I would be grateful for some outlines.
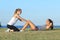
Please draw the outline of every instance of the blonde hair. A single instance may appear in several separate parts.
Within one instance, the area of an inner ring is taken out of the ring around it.
[[[15,10],[14,14],[18,13],[16,12],[19,11],[22,13],[22,9],[19,8]]]

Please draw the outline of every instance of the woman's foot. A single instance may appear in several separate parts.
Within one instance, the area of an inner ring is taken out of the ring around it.
[[[4,32],[10,32],[10,29],[8,29]]]
[[[25,30],[20,30],[20,32],[23,32]]]

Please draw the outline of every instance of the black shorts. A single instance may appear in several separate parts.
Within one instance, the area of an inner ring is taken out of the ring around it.
[[[30,29],[33,31],[38,31],[39,29],[36,25],[35,29]]]
[[[18,28],[12,25],[7,25],[8,28],[15,31],[20,31]]]

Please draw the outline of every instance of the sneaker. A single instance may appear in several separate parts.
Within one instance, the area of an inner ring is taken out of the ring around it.
[[[20,30],[20,32],[23,32],[25,30]]]
[[[9,29],[8,29],[4,32],[9,32],[11,30]]]

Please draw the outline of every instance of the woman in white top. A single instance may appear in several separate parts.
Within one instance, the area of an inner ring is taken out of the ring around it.
[[[22,10],[18,8],[19,9],[16,9],[12,18],[8,23],[7,26],[9,29],[6,31],[9,32],[10,30],[17,31],[21,31],[16,27],[14,25],[18,20],[23,21],[27,21],[19,16],[22,12]]]

